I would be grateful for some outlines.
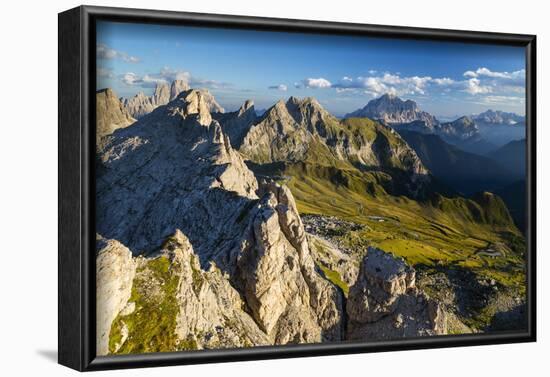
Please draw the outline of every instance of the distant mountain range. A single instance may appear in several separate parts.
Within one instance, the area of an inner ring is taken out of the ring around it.
[[[401,99],[394,95],[386,94],[368,102],[366,106],[348,114],[344,117],[367,117],[381,122],[399,131],[404,130],[439,135],[443,140],[469,152],[480,154],[485,154],[512,140],[524,137],[524,117],[511,113],[489,110],[483,113],[471,116],[462,116],[453,121],[441,122],[434,116],[420,109],[414,101]],[[497,126],[508,126],[503,128]]]
[[[525,124],[525,117],[518,115],[514,113],[499,111],[500,110],[494,111],[490,109],[482,113],[473,116],[473,119],[480,125],[501,125],[516,126],[520,126]]]

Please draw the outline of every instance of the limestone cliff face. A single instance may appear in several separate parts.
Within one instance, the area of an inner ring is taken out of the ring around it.
[[[98,157],[97,200],[97,229],[104,238],[116,240],[131,250],[139,267],[134,282],[138,297],[155,296],[155,291],[171,297],[166,301],[159,297],[152,301],[162,308],[163,302],[176,302],[178,309],[176,324],[170,332],[178,339],[165,350],[311,342],[342,339],[342,297],[332,284],[322,278],[315,269],[303,227],[292,196],[286,187],[270,183],[259,184],[216,120],[211,118],[211,94],[202,90],[190,90],[180,93],[176,99],[111,137]],[[119,307],[119,318],[115,323],[118,339],[129,339],[110,351],[130,352],[137,337],[132,335],[137,318],[123,316]],[[170,281],[175,277],[178,282],[177,293],[163,290],[158,278],[151,281],[158,258],[169,258],[170,276],[161,281]],[[136,310],[148,310],[148,300],[144,299]],[[126,338],[121,335],[123,331],[129,333]],[[113,321],[110,315],[104,322]]]
[[[362,263],[356,283],[351,287],[346,309],[350,321],[348,327],[348,338],[357,340],[384,339],[446,334],[446,315],[438,303],[428,298],[423,292],[416,288],[415,279],[415,271],[404,262],[381,250],[371,247]]]
[[[148,114],[158,107],[165,105],[176,98],[181,93],[190,89],[190,88],[187,82],[183,80],[174,80],[170,85],[165,82],[161,82],[157,83],[151,96],[147,96],[142,92],[137,93],[135,96],[123,100],[122,104],[126,111],[135,118],[138,119]],[[214,107],[219,105],[215,104]]]
[[[216,254],[223,256],[225,250],[242,231],[241,222],[236,222],[240,212],[256,199],[257,182],[253,174],[248,170],[239,154],[232,149],[218,122],[212,120],[208,107],[209,94],[203,91],[191,90],[180,94],[174,101],[157,109],[130,127],[123,130],[110,139],[103,152],[98,157],[100,164],[97,182],[97,218],[98,230],[104,237],[117,239],[131,249],[134,254],[149,252],[159,247],[165,239],[177,229],[181,230],[191,239],[197,252],[207,259]],[[233,227],[225,227],[228,223],[238,225]]]
[[[164,249],[170,256],[173,264],[178,267],[179,280],[177,292],[175,299],[178,304],[178,309],[175,333],[178,339],[184,342],[196,344],[198,349],[209,348],[244,347],[255,345],[266,345],[270,344],[268,337],[258,326],[251,316],[244,311],[246,303],[221,270],[212,263],[207,271],[202,269],[199,260],[186,236],[178,230],[165,245]]]
[[[96,279],[97,289],[96,293],[97,299],[96,315],[97,319],[97,330],[96,347],[98,355],[106,355],[109,351],[109,338],[112,322],[125,307],[131,294],[132,284],[135,274],[136,267],[131,254],[130,250],[116,240],[108,240],[98,237],[97,242],[96,271]]]
[[[218,112],[213,114],[214,118],[221,124],[224,132],[229,138],[234,148],[238,149],[241,145],[244,138],[252,125],[257,121],[257,117],[253,101],[248,100],[235,112],[224,113]]]
[[[112,89],[106,88],[108,89],[99,90],[96,94],[96,143],[100,146],[102,138],[113,133],[117,129],[126,127],[135,122],[135,120],[124,107]]]
[[[428,171],[416,154],[398,134],[392,129],[367,119],[348,119],[341,121],[330,114],[313,98],[298,99],[292,96],[287,102],[279,101],[262,116],[257,122],[250,126],[248,131],[239,143],[239,150],[247,158],[256,163],[262,164],[282,161],[286,162],[307,161],[317,164],[361,167],[367,169],[377,168],[382,169],[400,169],[413,180],[427,179]]]
[[[271,183],[260,187],[263,194],[251,223],[238,264],[238,278],[242,283],[243,290],[248,304],[256,321],[275,344],[318,342],[322,340],[337,340],[342,338],[342,295],[316,272],[303,225],[297,211],[293,197],[287,187]]]

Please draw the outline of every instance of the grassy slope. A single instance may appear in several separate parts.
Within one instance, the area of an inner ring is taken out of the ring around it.
[[[495,279],[504,285],[521,284],[523,280],[522,268],[523,264],[521,253],[516,253],[505,246],[506,255],[498,258],[491,258],[475,253],[480,249],[492,244],[507,244],[504,234],[520,236],[518,231],[508,220],[505,213],[492,222],[482,223],[487,216],[483,215],[478,218],[477,213],[484,213],[482,206],[472,201],[460,198],[439,198],[436,203],[420,203],[405,197],[394,197],[386,194],[373,178],[367,174],[352,172],[343,172],[352,182],[348,186],[326,179],[323,168],[319,168],[320,174],[314,174],[315,167],[288,166],[284,175],[291,177],[286,183],[295,196],[300,213],[336,216],[346,220],[366,225],[362,230],[349,233],[344,240],[352,247],[378,246],[405,258],[410,265],[422,264],[427,266],[456,264],[463,267],[474,269],[481,274]],[[382,222],[373,220],[368,216],[379,216],[386,219]],[[367,192],[360,188],[374,186]]]
[[[176,298],[179,279],[177,272],[178,266],[172,262],[165,256],[160,256],[139,267],[133,283],[132,291],[129,302],[135,302],[136,308],[134,312],[126,316],[119,316],[113,321],[109,343],[110,351],[114,352],[117,344],[121,339],[121,329],[125,324],[128,329],[129,337],[116,353],[121,354],[127,354],[176,351],[181,350],[193,350],[198,348],[192,341],[178,341],[175,331],[177,314],[179,309]]]
[[[430,273],[455,270],[473,272],[476,280],[494,280],[513,295],[523,296],[525,292],[525,264],[524,260],[525,240],[512,222],[508,211],[500,198],[488,193],[482,193],[472,200],[458,197],[451,198],[436,194],[425,200],[417,201],[395,194],[395,187],[400,187],[399,179],[400,162],[385,159],[384,163],[391,171],[381,171],[374,169],[357,169],[356,161],[340,159],[320,140],[314,138],[307,143],[307,153],[298,161],[283,161],[260,165],[250,164],[253,169],[263,175],[272,176],[287,184],[295,196],[300,213],[334,216],[363,225],[360,230],[349,232],[339,239],[351,250],[357,250],[357,259],[363,254],[367,246],[377,246],[404,258],[410,264]],[[394,148],[404,146],[404,141],[387,128],[367,119],[352,118],[337,122],[330,122],[326,125],[324,135],[330,137],[338,134],[340,140],[347,139],[352,145],[361,139],[364,146],[382,140],[384,144]],[[345,291],[347,288],[338,273],[323,265],[319,265],[325,276]],[[489,318],[485,310],[474,314],[470,324],[477,329],[485,329]],[[498,256],[491,255],[484,249],[500,251]],[[477,284],[474,280],[464,285]]]

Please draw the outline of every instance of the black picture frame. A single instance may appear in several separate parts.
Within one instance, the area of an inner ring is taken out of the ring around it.
[[[81,6],[58,14],[59,93],[58,112],[59,135],[58,166],[59,272],[58,343],[60,364],[81,371],[234,361],[435,348],[525,342],[536,341],[536,129],[536,35],[526,35],[326,22],[237,16],[101,7]],[[363,343],[345,342],[340,343],[258,347],[245,349],[227,349],[118,356],[95,357],[95,233],[94,214],[95,88],[95,24],[97,20],[220,27],[312,33],[363,35],[389,38],[455,41],[500,45],[523,46],[526,52],[527,186],[527,307],[528,327],[526,332],[456,335]]]

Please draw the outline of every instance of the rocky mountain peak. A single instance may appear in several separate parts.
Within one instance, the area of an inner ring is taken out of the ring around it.
[[[250,111],[248,110],[254,111],[254,102],[251,100],[249,99],[245,101],[243,105],[240,107],[238,112],[239,116],[242,116],[245,112]]]
[[[474,121],[471,117],[467,116],[464,116],[459,118],[453,122],[455,125],[459,125],[466,128],[477,127]]]
[[[172,82],[170,88],[170,101],[176,98],[181,92],[186,91],[190,89],[189,85],[185,80],[177,79]]]
[[[480,138],[480,133],[479,128],[476,123],[471,117],[467,116],[463,116],[451,122],[443,123],[437,126],[435,131],[446,141],[453,143],[460,142],[466,140],[472,140]]]
[[[525,124],[525,117],[514,113],[506,112],[498,110],[495,111],[490,109],[482,113],[473,116],[474,120],[483,124],[492,125],[510,125]]]
[[[156,84],[152,98],[152,102],[153,106],[157,107],[165,104],[169,102],[170,98],[170,88],[168,84],[164,82],[161,82]]]
[[[206,126],[211,125],[212,119],[210,112],[210,105],[209,100],[211,96],[207,91],[192,89],[179,94],[168,106],[174,113],[180,113],[184,119],[190,116],[195,116],[197,119],[199,124]]]
[[[400,98],[393,94],[387,93],[376,99],[369,101],[366,106],[360,109],[346,115],[346,117],[365,117],[380,121],[390,125],[394,125],[405,124],[419,121],[423,122],[426,128],[431,129],[438,123],[437,119],[430,114],[419,109],[417,103],[411,100],[404,101]]]
[[[114,91],[110,88],[106,88],[98,91],[96,94],[96,144],[100,150],[102,143],[102,138],[112,134],[117,129],[126,127],[135,122],[135,120],[126,110]]]
[[[438,303],[428,298],[425,293],[419,290],[416,286],[414,269],[406,264],[404,260],[382,250],[370,246],[366,256],[362,262],[357,280],[350,290],[346,309],[351,322],[348,328],[348,333],[352,339],[385,338],[399,338],[413,334],[422,335],[432,335],[443,334],[447,333],[446,320],[446,314]]]
[[[128,113],[136,119],[138,119],[150,113],[156,108],[167,104],[174,99],[181,93],[190,89],[188,83],[184,80],[174,80],[170,85],[166,82],[159,82],[157,83],[151,96],[147,96],[142,92],[137,93],[135,96],[123,100],[122,102]],[[211,108],[211,110],[224,112],[222,107],[216,104],[216,108]]]

